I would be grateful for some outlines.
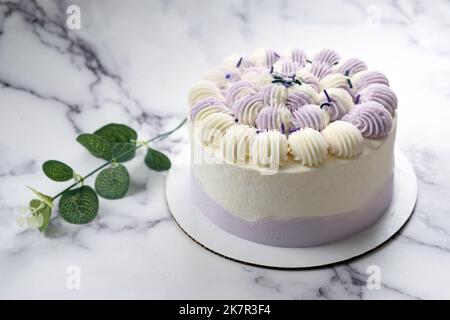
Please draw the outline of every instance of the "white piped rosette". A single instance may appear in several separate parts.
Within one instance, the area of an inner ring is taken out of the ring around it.
[[[383,139],[388,135],[393,126],[389,124],[389,116],[385,113],[374,110],[373,102],[379,107],[385,108],[393,118],[398,102],[395,94],[389,87],[389,82],[385,75],[377,71],[369,71],[364,62],[357,58],[343,59],[334,50],[322,49],[309,57],[301,48],[291,48],[280,53],[270,48],[260,48],[248,56],[236,55],[229,55],[218,69],[205,73],[204,77],[190,89],[188,99],[191,108],[190,125],[200,131],[200,141],[206,146],[221,150],[223,157],[227,162],[242,165],[248,165],[275,170],[288,161],[294,161],[306,167],[319,167],[325,163],[328,157],[351,159],[357,157],[363,152],[365,139]],[[368,131],[368,125],[377,125],[375,134]],[[371,110],[364,110],[370,106]],[[370,115],[370,122],[366,119]]]

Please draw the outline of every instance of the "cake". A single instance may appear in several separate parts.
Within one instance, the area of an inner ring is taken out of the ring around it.
[[[191,138],[191,198],[198,210],[220,228],[243,239],[267,245],[285,247],[309,247],[340,240],[361,231],[376,222],[386,211],[392,201],[393,189],[397,97],[389,86],[389,81],[383,73],[369,70],[364,62],[357,58],[343,59],[332,49],[322,49],[311,55],[298,48],[287,49],[283,53],[261,47],[249,56],[234,55],[227,57],[221,66],[205,74],[189,91],[189,130]]]

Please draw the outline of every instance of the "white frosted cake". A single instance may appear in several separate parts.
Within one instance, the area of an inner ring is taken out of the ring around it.
[[[301,49],[295,48],[279,53],[271,49],[260,48],[249,56],[233,55],[225,59],[221,67],[207,73],[189,91],[189,125],[191,137],[192,171],[191,195],[198,209],[219,227],[243,239],[273,246],[297,247],[312,246],[342,239],[360,231],[377,221],[390,205],[393,192],[394,152],[397,99],[385,75],[377,71],[369,71],[364,62],[356,58],[342,59],[334,50],[324,49],[308,57]]]

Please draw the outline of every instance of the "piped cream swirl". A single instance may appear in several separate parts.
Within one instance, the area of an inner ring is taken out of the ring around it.
[[[222,156],[226,161],[238,164],[244,164],[248,162],[248,158],[250,155],[253,142],[257,135],[256,129],[245,125],[236,125],[231,127],[230,127],[222,139],[221,144]]]
[[[327,143],[325,139],[321,133],[311,128],[303,128],[289,135],[288,141],[290,153],[294,156],[294,159],[303,165],[308,166],[317,166],[325,162],[328,152],[327,147]]]
[[[336,121],[331,123],[321,132],[327,142],[328,148],[329,153],[337,157],[346,159],[353,158],[357,156],[362,152],[363,146],[363,137],[361,133],[356,126],[348,122],[340,121]]]
[[[268,166],[272,170],[277,170],[282,162],[287,160],[288,148],[288,142],[286,136],[281,133],[277,130],[273,130],[269,131],[265,131],[258,134],[252,146],[252,162],[260,166]]]

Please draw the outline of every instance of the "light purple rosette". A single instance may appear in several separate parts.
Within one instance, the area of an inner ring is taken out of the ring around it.
[[[365,63],[361,60],[357,58],[351,58],[343,63],[337,68],[337,72],[341,73],[347,76],[351,76],[356,73],[358,72],[367,70],[367,67]]]
[[[377,71],[369,71],[365,73],[364,73],[354,85],[356,89],[357,93],[358,92],[372,84],[381,84],[389,87],[389,81],[386,76],[382,73]]]
[[[310,67],[309,71],[320,80],[332,72],[331,66],[325,63],[315,62],[314,61]]]
[[[312,128],[318,131],[320,131],[325,128],[328,123],[328,117],[325,118],[323,114],[324,111],[320,109],[320,107],[316,105],[309,104],[301,107],[294,111],[293,114],[292,124],[296,131],[297,130],[307,127]]]
[[[302,49],[298,48],[293,48],[291,54],[292,61],[298,63],[301,68],[303,68],[306,64],[307,57],[305,53]]]
[[[267,65],[269,68],[275,64],[280,58],[280,56],[275,50],[271,49],[267,49],[266,51],[267,61]]]
[[[281,130],[283,134],[285,131],[289,130],[292,116],[287,108],[280,107],[264,106],[257,116],[255,123],[257,129],[275,130]]]
[[[313,63],[318,62],[316,63],[321,63],[326,64],[330,66],[338,63],[340,59],[340,57],[334,50],[325,48],[320,51],[315,55],[313,59]]]
[[[255,90],[255,86],[253,83],[246,81],[237,81],[232,84],[228,89],[225,94],[225,98],[226,102],[229,106],[231,106],[235,103],[238,98],[239,100],[239,94],[244,90]]]
[[[389,111],[391,115],[394,115],[398,104],[398,100],[396,95],[394,91],[385,85],[381,84],[372,84],[367,87],[360,92],[359,102],[368,102],[372,101],[376,102],[380,104]]]
[[[310,104],[313,102],[311,96],[304,92],[299,91],[301,92],[294,92],[288,95],[286,102],[286,107],[292,112],[305,105]]]
[[[281,74],[289,76],[295,74],[295,73],[300,67],[299,63],[290,61],[282,61],[278,63],[280,63],[280,66],[278,66],[279,70],[278,70]]]
[[[237,122],[242,123],[247,110],[253,106],[261,106],[263,105],[263,101],[262,97],[260,93],[254,93],[246,95],[237,101],[236,101],[233,107],[234,107],[234,112]]]
[[[199,100],[192,106],[191,113],[190,112],[191,119],[195,119],[196,115],[202,110],[206,108],[214,105],[217,106],[225,112],[232,112],[229,108],[225,106],[224,101],[213,97],[208,97]]]
[[[350,122],[356,126],[366,138],[382,138],[388,135],[392,128],[393,124],[393,120],[391,115],[383,106],[376,102],[366,102],[356,106],[346,115],[342,119],[342,121]]]

